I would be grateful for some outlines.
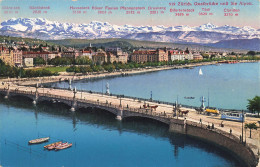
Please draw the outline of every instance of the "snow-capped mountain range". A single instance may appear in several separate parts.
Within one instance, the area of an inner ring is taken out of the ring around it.
[[[260,38],[260,30],[258,30],[248,26],[242,27],[236,27],[227,25],[223,26],[217,26],[210,23],[202,25],[197,27],[183,26],[176,26],[166,27],[161,25],[155,26],[138,26],[124,25],[120,26],[116,25],[112,25],[106,22],[93,21],[87,24],[62,23],[55,21],[50,21],[46,19],[40,18],[13,18],[2,22],[0,26],[0,35],[6,35],[23,37],[27,37],[52,40],[73,38],[84,39],[109,38],[122,38],[139,40],[158,41],[163,42],[202,43],[202,44],[218,42],[222,40],[243,39],[247,39]]]

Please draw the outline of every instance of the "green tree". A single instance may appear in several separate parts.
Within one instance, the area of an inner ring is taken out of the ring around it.
[[[247,128],[250,129],[250,139],[251,137],[251,130],[253,129],[257,130],[258,127],[257,127],[256,123],[246,123],[245,126],[246,130]]]
[[[88,65],[92,64],[92,62],[88,57],[84,57],[80,56],[82,57],[77,57],[75,61],[75,64],[80,65]]]
[[[248,99],[248,103],[247,108],[248,110],[254,113],[257,112],[258,113],[258,117],[259,117],[260,107],[260,96],[256,96],[252,99]]]
[[[33,59],[34,65],[45,65],[46,63],[46,61],[41,57],[36,57],[34,58]]]
[[[246,54],[254,56],[256,53],[255,51],[250,51]]]

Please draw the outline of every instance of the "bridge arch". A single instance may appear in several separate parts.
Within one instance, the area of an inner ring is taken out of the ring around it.
[[[32,96],[28,95],[12,94],[9,94],[8,98],[15,99],[20,99],[33,101],[34,99]]]
[[[141,119],[139,118],[144,119],[151,120],[157,122],[164,123],[162,124],[170,125],[170,120],[166,118],[160,118],[147,115],[143,115],[145,114],[141,115],[137,115],[125,116],[124,115],[123,120],[136,119]]]

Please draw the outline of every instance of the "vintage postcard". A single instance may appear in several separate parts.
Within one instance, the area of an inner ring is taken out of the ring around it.
[[[260,143],[260,0],[255,0],[0,0],[0,167],[42,167],[72,166],[79,167],[156,167],[160,166],[193,167],[246,167],[259,167]]]

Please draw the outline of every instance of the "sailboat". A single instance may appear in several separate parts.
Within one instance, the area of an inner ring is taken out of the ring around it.
[[[199,75],[203,75],[203,73],[200,67],[199,71]]]

